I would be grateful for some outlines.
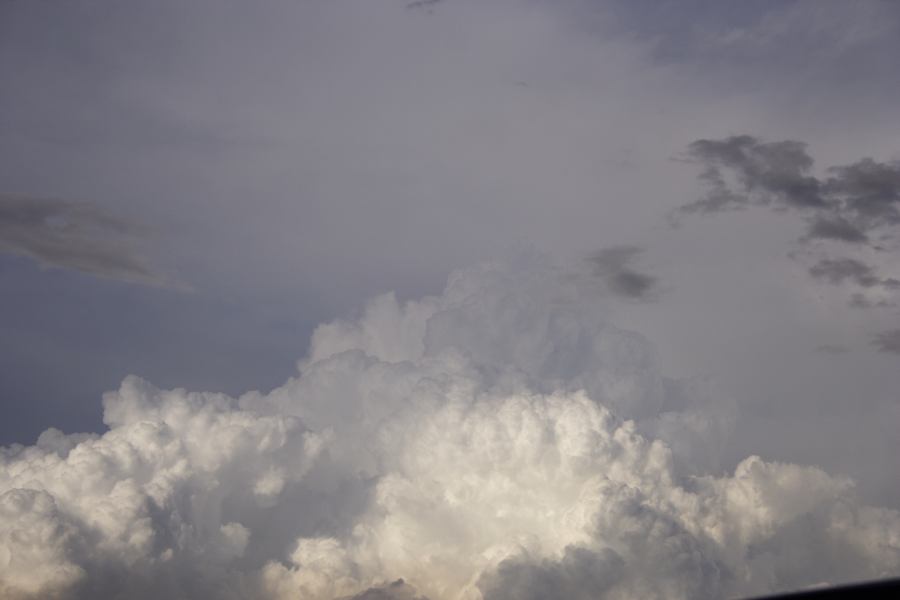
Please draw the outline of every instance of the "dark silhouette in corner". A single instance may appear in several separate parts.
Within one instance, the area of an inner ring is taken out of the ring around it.
[[[770,596],[757,600],[828,600],[853,599],[900,598],[900,578],[882,581],[870,582],[838,586]]]

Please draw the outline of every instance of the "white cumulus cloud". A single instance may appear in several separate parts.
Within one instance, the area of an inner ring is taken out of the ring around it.
[[[861,505],[850,481],[811,467],[746,458],[731,474],[721,471],[721,457],[737,418],[733,405],[704,380],[674,381],[661,375],[648,340],[610,324],[596,280],[528,256],[455,272],[442,295],[401,303],[392,294],[373,299],[358,318],[319,326],[297,376],[269,394],[252,392],[236,399],[219,394],[160,390],[134,376],[104,398],[106,434],[68,436],[51,428],[32,447],[5,447],[0,458],[0,596],[14,598],[171,598],[481,600],[544,598],[714,598],[747,595],[900,573],[900,512]]]

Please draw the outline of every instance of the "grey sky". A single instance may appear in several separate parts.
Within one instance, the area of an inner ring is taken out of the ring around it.
[[[402,299],[438,292],[451,269],[494,257],[523,242],[576,265],[605,248],[638,245],[669,292],[656,303],[621,303],[615,317],[653,340],[667,373],[714,376],[736,400],[749,425],[732,439],[734,460],[756,451],[771,459],[808,461],[859,479],[863,493],[898,505],[900,486],[884,477],[884,466],[900,447],[884,428],[900,383],[895,355],[872,343],[871,333],[896,330],[898,316],[889,310],[851,310],[848,290],[821,284],[807,273],[823,260],[856,260],[883,282],[899,276],[893,240],[881,238],[896,225],[900,79],[894,58],[900,51],[900,10],[891,2],[640,3],[587,1],[543,2],[448,0],[412,11],[405,0],[360,2],[191,2],[121,3],[95,0],[80,2],[0,2],[0,191],[9,196],[90,202],[122,220],[154,231],[132,255],[105,236],[66,235],[39,259],[76,270],[42,270],[20,256],[2,255],[2,356],[3,443],[32,441],[44,427],[99,428],[99,395],[133,372],[160,384],[229,391],[274,387],[291,375],[315,324],[357,309],[373,294],[396,289]],[[797,214],[748,210],[709,219],[697,214],[672,231],[665,214],[703,198],[713,206],[743,206],[748,192]],[[110,273],[113,248],[118,272],[173,273],[195,289],[191,294],[92,278],[76,271]],[[654,286],[641,269],[630,270],[627,257],[618,263],[619,292],[639,296]],[[892,290],[881,284],[861,287],[871,305],[888,300]],[[865,439],[850,451],[820,441],[826,438]],[[688,147],[706,170],[705,182],[696,181],[697,166],[682,162]],[[100,257],[77,258],[102,239]],[[845,354],[815,352],[816,347],[849,348]]]

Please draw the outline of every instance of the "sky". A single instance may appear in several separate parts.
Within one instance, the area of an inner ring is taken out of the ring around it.
[[[113,2],[0,0],[0,503],[0,590],[12,597],[81,598],[113,593],[248,598],[520,598],[547,592],[560,597],[728,597],[900,574],[900,260],[900,72],[900,5],[886,0],[753,2],[582,0],[314,0]],[[121,499],[97,509],[92,494]],[[659,535],[665,553],[638,539]]]

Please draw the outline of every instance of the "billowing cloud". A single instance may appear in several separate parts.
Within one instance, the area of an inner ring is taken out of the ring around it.
[[[636,300],[646,300],[655,298],[658,292],[658,281],[656,277],[635,270],[632,265],[644,250],[636,246],[623,245],[604,248],[589,258],[594,274],[602,279],[610,292],[624,298]]]
[[[850,481],[815,468],[746,458],[731,474],[721,472],[721,459],[736,417],[733,406],[699,381],[673,381],[661,375],[648,340],[610,324],[592,278],[560,270],[537,258],[479,266],[453,274],[442,295],[401,303],[391,294],[374,299],[358,318],[319,326],[297,376],[268,394],[253,392],[236,399],[219,394],[159,389],[133,376],[104,398],[106,434],[72,436],[48,429],[33,446],[4,448],[0,457],[0,593],[4,598],[199,597],[270,599],[307,598],[473,599],[538,598],[711,598],[738,596],[900,573],[900,512],[862,505]]]
[[[140,225],[111,214],[95,205],[56,199],[26,197],[0,194],[0,250],[30,257],[42,265],[71,269],[100,277],[150,285],[173,285],[168,279],[154,268],[137,250],[137,241],[147,233]]]

